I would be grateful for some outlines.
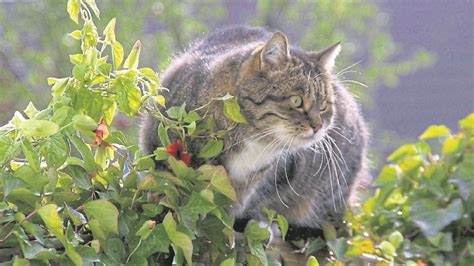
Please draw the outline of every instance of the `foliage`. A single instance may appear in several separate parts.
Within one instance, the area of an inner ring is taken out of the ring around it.
[[[222,137],[231,129],[216,131],[211,125],[212,118],[205,109],[213,102],[221,102],[226,116],[233,124],[245,122],[234,97],[230,95],[211,100],[208,105],[201,107],[202,115],[195,111],[187,111],[185,105],[169,107],[163,115],[165,100],[159,93],[162,89],[156,73],[151,68],[138,68],[141,42],[137,41],[125,61],[122,47],[115,34],[116,19],[111,19],[101,36],[93,21],[93,14],[98,16],[99,12],[94,1],[69,0],[67,8],[70,18],[77,23],[82,22],[82,28],[69,33],[73,38],[79,40],[82,53],[69,55],[73,66],[71,78],[48,78],[51,89],[52,99],[47,108],[39,111],[31,102],[23,113],[17,112],[10,122],[0,129],[0,259],[16,255],[9,263],[15,265],[26,265],[30,263],[71,265],[116,264],[145,265],[172,259],[179,264],[191,264],[193,260],[232,263],[236,258],[233,221],[224,209],[238,199],[223,166],[201,165],[197,170],[187,166],[191,158],[186,152],[187,140],[201,136],[210,139],[197,157],[210,158],[219,154],[223,147]],[[149,111],[162,121],[159,134],[165,146],[157,149],[154,155],[144,157],[123,133],[110,127],[118,111],[132,117],[144,110],[150,101],[162,106]],[[251,222],[245,233],[249,255],[262,262],[266,260],[263,244],[269,237],[268,225],[259,225]],[[269,219],[277,221],[285,232],[288,223],[284,218],[269,211]],[[161,170],[155,170],[153,156],[167,166]],[[173,143],[172,136],[177,136]]]
[[[7,125],[0,127],[0,257],[15,255],[8,263],[14,265],[47,264],[81,265],[106,264],[146,265],[166,261],[173,257],[176,263],[181,264],[197,261],[234,266],[240,258],[239,250],[243,250],[245,259],[251,266],[275,263],[266,253],[270,224],[277,223],[284,237],[288,227],[287,219],[271,210],[263,210],[267,217],[268,225],[251,221],[245,229],[242,242],[238,240],[226,208],[237,200],[224,167],[212,165],[188,166],[193,159],[185,147],[196,138],[206,138],[208,142],[195,157],[205,159],[217,156],[224,149],[222,139],[238,123],[246,123],[234,96],[224,95],[195,110],[186,110],[186,105],[166,107],[166,99],[162,96],[158,76],[152,69],[138,67],[143,44],[137,40],[126,58],[115,33],[116,20],[111,18],[100,35],[92,17],[100,15],[94,0],[69,0],[67,10],[71,19],[83,26],[68,35],[77,40],[82,53],[70,55],[69,60],[73,65],[70,77],[47,79],[51,88],[52,100],[45,109],[38,110],[31,102],[23,113],[17,112]],[[420,142],[403,146],[389,157],[390,164],[383,169],[376,183],[379,187],[375,195],[347,214],[347,232],[339,235],[331,225],[324,226],[325,240],[316,239],[307,247],[308,256],[325,247],[330,253],[329,264],[339,265],[359,257],[378,260],[378,264],[403,263],[466,264],[474,255],[472,218],[473,214],[474,114],[460,121],[461,132],[453,135],[445,126],[433,126],[420,136]],[[159,136],[164,146],[157,149],[153,155],[141,156],[137,147],[124,133],[111,127],[118,114],[134,117],[146,111],[160,119]],[[207,113],[207,106],[221,102],[223,111],[231,126],[224,130],[214,130],[212,114]],[[310,257],[307,265],[320,265],[315,257]],[[153,158],[165,166],[156,171]],[[149,108],[150,102],[160,108]]]
[[[327,237],[329,249],[334,253],[333,261],[353,261],[355,257],[365,256],[385,266],[394,263],[410,265],[470,265],[474,259],[474,226],[473,221],[474,207],[474,113],[460,121],[460,132],[454,135],[444,126],[430,126],[419,138],[419,142],[402,146],[388,157],[389,164],[384,167],[375,182],[378,187],[374,195],[345,215],[350,237]],[[325,231],[335,230],[330,228]]]

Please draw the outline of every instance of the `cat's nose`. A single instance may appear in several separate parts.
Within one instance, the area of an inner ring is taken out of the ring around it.
[[[312,128],[314,133],[317,133],[322,127],[322,125],[321,124],[317,124],[315,125],[311,125],[311,129]]]

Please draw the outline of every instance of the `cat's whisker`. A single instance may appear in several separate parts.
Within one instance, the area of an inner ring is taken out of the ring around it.
[[[283,145],[283,149],[282,150],[278,155],[277,163],[276,163],[274,175],[275,175],[274,182],[276,193],[278,198],[283,205],[284,206],[287,208],[290,208],[290,206],[289,206],[285,203],[281,197],[280,192],[278,190],[277,174],[278,168],[278,164],[280,161],[281,154],[283,153],[285,147],[288,143],[289,139],[286,143],[285,141],[285,145]]]
[[[348,138],[340,132],[336,130],[341,128],[334,126],[331,127],[327,130],[330,130],[335,133],[337,134],[346,140],[349,144],[353,144],[353,142]]]
[[[336,142],[331,136],[327,135],[327,138],[332,142],[336,149],[339,154],[340,155],[335,154],[338,158],[344,165],[347,171],[348,170],[349,172],[349,169],[346,162],[344,157],[341,151]]]
[[[282,154],[283,153],[286,146],[289,142],[291,139],[286,142],[285,143],[283,147],[281,152],[279,154],[275,168],[274,175],[274,184],[276,192],[277,195],[281,203],[287,208],[289,208],[289,206],[285,203],[281,197],[281,196],[278,189],[277,178],[278,165],[279,165],[280,158]]]
[[[262,130],[264,131],[255,134],[249,137],[243,139],[225,148],[222,152],[224,152],[237,145],[245,141],[250,140],[258,140],[272,134],[285,130],[284,128],[269,128],[271,129]]]
[[[361,60],[341,70],[334,75],[337,77],[338,77],[344,73],[344,71],[348,70],[353,67],[361,63],[363,61]]]
[[[352,80],[346,79],[348,80],[341,80],[340,83],[344,85],[351,84],[356,84],[361,86],[365,88],[369,88],[367,87],[369,86],[359,81],[353,80]]]
[[[295,136],[294,135],[291,139],[290,144],[289,144],[286,152],[285,161],[285,175],[287,183],[292,191],[299,197],[300,195],[293,187],[290,182],[288,177],[287,170],[287,158],[289,153],[290,153],[289,149],[290,149],[293,142],[295,138]]]
[[[252,168],[253,170],[258,164],[259,160],[261,157],[265,152],[268,148],[268,147],[272,147],[272,151],[271,149],[272,153],[276,148],[282,141],[279,139],[276,138],[274,139],[264,147],[257,157]],[[255,173],[250,180],[250,184],[252,182],[254,177],[255,177],[256,173]]]
[[[360,75],[363,74],[359,71],[353,70],[347,70],[345,71],[340,73],[335,77],[340,77],[344,75],[344,74],[351,73],[355,73]]]
[[[316,149],[318,149],[317,144],[319,143],[315,143],[314,147],[312,147],[312,150],[315,152],[313,156],[313,164],[314,162],[314,158],[315,160],[316,153],[322,154],[324,154]],[[320,164],[317,171],[316,172],[313,176],[315,176],[321,171],[323,163],[324,156],[321,156]]]
[[[342,187],[339,180],[339,176],[337,172],[338,168],[341,174],[342,172],[343,176],[344,174],[342,171],[342,170],[339,165],[338,161],[333,158],[335,154],[331,145],[325,138],[324,141],[324,142],[329,153],[329,160],[332,167],[332,169],[330,169],[330,173],[333,172],[334,176],[334,177],[336,180],[337,185],[339,189],[338,190],[339,196],[342,202],[345,204],[345,201],[344,196],[342,193]],[[345,177],[344,176],[344,181],[345,181]]]
[[[330,159],[329,155],[325,153],[325,155],[327,159],[327,163],[325,168],[329,169],[328,170],[329,177],[330,183],[330,187],[332,200],[334,211],[337,211],[334,195],[333,180],[332,172],[330,163]],[[326,143],[324,139],[321,139],[323,146],[327,147],[326,146],[325,142]]]
[[[346,187],[348,186],[345,174],[340,165],[340,164],[342,161],[345,165],[345,161],[343,157],[340,157],[337,154],[332,147],[332,144],[330,148],[331,149],[331,153],[336,157],[336,160],[334,160],[334,163],[339,170],[340,174],[341,173],[344,183],[344,184]],[[328,140],[332,142],[335,147],[339,150],[339,149],[332,138],[328,135]],[[346,164],[346,168],[348,171],[348,168]],[[337,178],[339,179],[339,175]],[[342,154],[340,155],[342,156]]]

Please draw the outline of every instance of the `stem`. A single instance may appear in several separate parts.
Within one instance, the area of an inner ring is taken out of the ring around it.
[[[141,244],[142,240],[142,238],[140,238],[138,243],[137,245],[130,254],[127,259],[126,262],[127,263],[129,262],[132,256],[138,249]]]
[[[133,196],[131,206],[130,204],[130,209],[133,209],[133,206],[135,202],[139,192],[140,192],[140,189],[137,189]]]
[[[29,214],[20,222],[17,224],[20,225],[25,221],[31,219],[33,216],[37,214],[37,211],[35,210]],[[4,237],[5,238],[0,239],[0,243],[4,242],[5,241],[12,235],[15,230],[16,226]],[[13,221],[11,221],[4,225],[7,226]]]

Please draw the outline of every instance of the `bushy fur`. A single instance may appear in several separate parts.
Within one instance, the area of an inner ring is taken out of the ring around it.
[[[227,93],[237,96],[243,113],[249,123],[240,125],[225,139],[225,151],[216,162],[223,164],[229,173],[240,200],[230,211],[238,218],[261,218],[260,208],[267,207],[284,215],[293,225],[315,228],[319,228],[322,223],[339,221],[345,206],[353,195],[355,189],[361,181],[370,179],[367,170],[367,129],[355,100],[337,80],[332,72],[335,59],[340,49],[339,43],[320,52],[306,52],[289,45],[286,36],[281,32],[274,33],[261,28],[234,27],[210,35],[196,42],[185,52],[176,58],[162,76],[162,84],[170,90],[166,95],[168,105],[179,105],[185,102],[190,110],[206,104],[211,98],[221,97]],[[150,154],[160,144],[157,135],[157,120],[147,115],[142,123],[140,138],[143,153]],[[229,125],[222,112],[222,104],[211,105],[211,112],[215,115],[218,126],[224,128]],[[196,153],[203,144],[196,140],[190,150]]]

